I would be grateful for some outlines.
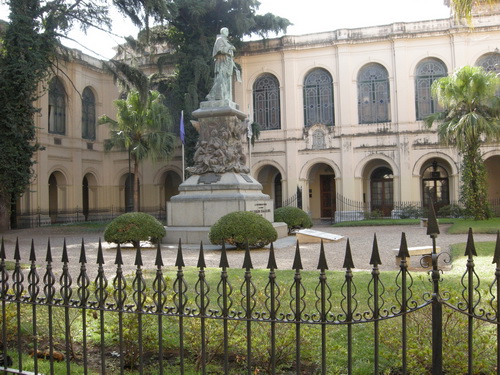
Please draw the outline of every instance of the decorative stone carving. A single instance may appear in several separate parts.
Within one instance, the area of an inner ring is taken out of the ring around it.
[[[312,149],[325,149],[326,147],[325,139],[325,135],[323,131],[319,129],[315,129],[313,133],[312,138]]]
[[[246,158],[241,139],[246,130],[246,124],[235,116],[220,116],[216,117],[203,118],[198,122],[194,124],[199,133],[199,140],[196,146],[196,151],[194,155],[194,166],[187,168],[188,171],[193,174],[218,173],[232,172],[239,173],[249,173],[249,169],[246,165]]]

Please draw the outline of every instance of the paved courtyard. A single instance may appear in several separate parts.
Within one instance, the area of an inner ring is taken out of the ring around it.
[[[347,240],[349,240],[356,270],[371,270],[369,262],[372,248],[374,234],[376,233],[381,260],[380,270],[397,270],[393,249],[399,248],[403,231],[405,233],[409,247],[432,245],[430,238],[426,234],[426,229],[417,225],[407,226],[344,227],[336,228],[326,225],[315,225],[313,229],[344,236],[339,242],[325,243],[325,249],[329,270],[342,270]],[[3,234],[7,259],[13,260],[16,239],[19,239],[22,263],[28,263],[32,238],[35,247],[38,264],[45,261],[48,238],[51,244],[54,271],[56,275],[60,274],[62,247],[65,240],[70,259],[70,268],[72,275],[77,275],[80,269],[79,259],[82,240],[84,238],[87,260],[87,267],[90,277],[95,277],[96,270],[97,248],[103,232],[79,232],[66,227],[47,227],[29,229],[13,230]],[[274,247],[278,269],[291,269],[296,247],[296,236],[289,236],[275,242]],[[316,243],[302,243],[300,246],[303,268],[309,270],[317,270],[320,245]],[[442,225],[440,229],[441,233],[436,240],[442,251],[448,251],[450,244],[466,242],[467,234],[451,235],[446,233],[447,225]],[[108,278],[112,277],[116,269],[115,261],[116,245],[102,242],[105,263],[104,267]],[[204,244],[205,258],[207,267],[218,267],[221,253],[219,246]],[[164,266],[170,268],[175,265],[178,244],[161,244]],[[254,268],[266,268],[268,260],[269,247],[251,251],[251,257]],[[196,266],[199,254],[199,246],[183,245],[184,262],[186,266]],[[143,269],[155,269],[156,248],[142,248]],[[125,247],[122,253],[125,273],[134,272],[135,250]],[[228,250],[228,260],[231,268],[241,268],[243,264],[244,250]],[[475,241],[495,241],[496,235],[482,235],[474,235]]]

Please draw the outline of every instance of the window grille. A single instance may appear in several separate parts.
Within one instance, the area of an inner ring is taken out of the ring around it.
[[[476,65],[479,66],[483,67],[486,71],[490,71],[494,72],[498,74],[500,73],[500,53],[489,53],[482,56],[477,60]]]
[[[85,139],[94,140],[96,135],[96,114],[95,97],[92,91],[89,87],[86,87],[83,92],[82,97],[82,138]]]
[[[49,104],[48,113],[49,123],[48,125],[49,129],[49,133],[58,134],[65,134],[66,120],[66,95],[64,87],[59,79],[60,78],[55,77],[51,82],[49,86]]]
[[[254,84],[253,89],[254,117],[254,121],[259,124],[262,130],[267,130],[280,129],[280,106],[279,83],[275,76],[271,74],[264,74],[257,79]]]
[[[432,83],[437,79],[447,76],[447,71],[446,67],[442,61],[435,59],[425,59],[419,63],[416,69],[415,88],[416,120],[422,120],[429,115],[442,110],[437,101],[437,100],[432,97],[431,88]]]
[[[304,114],[305,126],[308,127],[317,124],[323,124],[329,126],[334,125],[334,114],[333,91],[333,81],[331,76],[325,69],[315,69],[308,74],[304,81]]]
[[[363,67],[358,74],[358,104],[359,124],[390,122],[390,98],[388,72],[382,65],[373,63],[375,64],[369,64]]]

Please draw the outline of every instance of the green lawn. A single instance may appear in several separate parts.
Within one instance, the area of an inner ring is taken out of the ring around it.
[[[460,234],[467,233],[470,227],[472,228],[474,233],[481,233],[486,234],[497,233],[500,229],[500,218],[493,218],[488,220],[478,221],[471,219],[445,218],[438,218],[438,224],[452,224],[448,229],[448,233],[453,234]],[[333,224],[334,227],[372,226],[399,225],[420,225],[420,219],[371,219],[373,220],[349,221]]]

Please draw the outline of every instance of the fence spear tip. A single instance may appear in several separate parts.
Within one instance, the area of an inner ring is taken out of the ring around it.
[[[46,260],[45,258],[46,262],[52,262],[51,245],[50,238],[48,240],[47,247]]]
[[[100,265],[104,264],[104,261],[103,252],[101,239],[99,239],[98,248],[97,256],[97,260],[96,263]]]
[[[328,267],[325,252],[324,248],[324,244],[323,239],[321,239],[320,252],[320,254],[317,269],[322,270],[328,270]]]
[[[247,270],[253,269],[253,265],[251,260],[250,251],[248,243],[248,239],[246,242],[246,246],[244,260],[242,268]]]
[[[278,268],[277,265],[275,256],[273,243],[270,244],[270,249],[267,267],[267,269],[274,270]]]
[[[34,243],[34,239],[32,239],[31,242],[30,255],[29,259],[31,262],[35,262],[36,261],[36,257]]]
[[[355,268],[353,261],[350,243],[349,237],[347,240],[345,257],[343,265],[343,268],[347,269],[351,269]]]
[[[198,260],[197,267],[201,269],[206,268],[206,265],[204,255],[203,243],[201,240],[200,245],[199,256]]]
[[[178,250],[177,255],[175,266],[179,268],[184,267],[185,265],[183,260],[182,247],[181,243],[181,239],[179,238]]]
[[[17,236],[16,241],[15,249],[14,258],[16,261],[20,261],[21,259],[19,245],[19,240]]]
[[[118,242],[117,249],[115,260],[115,265],[123,265],[122,253],[121,248],[121,244],[119,243]]]
[[[4,237],[2,236],[1,244],[0,249],[0,259],[5,260],[6,257],[5,252]]]
[[[427,225],[427,233],[430,237],[435,238],[440,234],[439,227],[436,217],[434,206],[431,202],[429,205],[429,211]]]
[[[403,232],[401,238],[400,246],[399,251],[397,256],[400,258],[408,258],[410,255],[408,249],[408,247],[405,232]]]
[[[65,263],[69,262],[68,256],[66,243],[66,239],[64,238],[63,246],[62,257],[61,262]]]
[[[497,231],[497,235],[495,249],[494,255],[492,263],[498,264],[497,265],[497,267],[500,263],[500,231]]]
[[[160,241],[158,241],[157,248],[156,256],[155,261],[155,265],[158,267],[162,267],[164,264],[162,258],[161,250],[161,246]]]
[[[79,263],[84,264],[87,262],[86,259],[86,254],[85,249],[84,240],[82,237],[81,249],[80,254]]]
[[[143,264],[141,252],[141,248],[140,244],[139,244],[136,249],[136,255],[134,265],[139,267],[140,266],[144,265]]]
[[[466,246],[465,253],[464,255],[469,257],[470,256],[477,256],[477,252],[476,251],[473,237],[473,233],[472,228],[469,228],[467,242]]]
[[[225,242],[223,242],[222,245],[221,256],[220,260],[219,267],[224,269],[229,268],[229,265],[227,257],[227,253],[225,245]]]
[[[296,270],[302,270],[303,268],[301,259],[299,242],[298,239],[296,243],[296,248],[293,265],[292,268]]]
[[[372,251],[370,262],[370,264],[374,266],[381,265],[380,253],[379,252],[378,243],[376,233],[374,235]]]

